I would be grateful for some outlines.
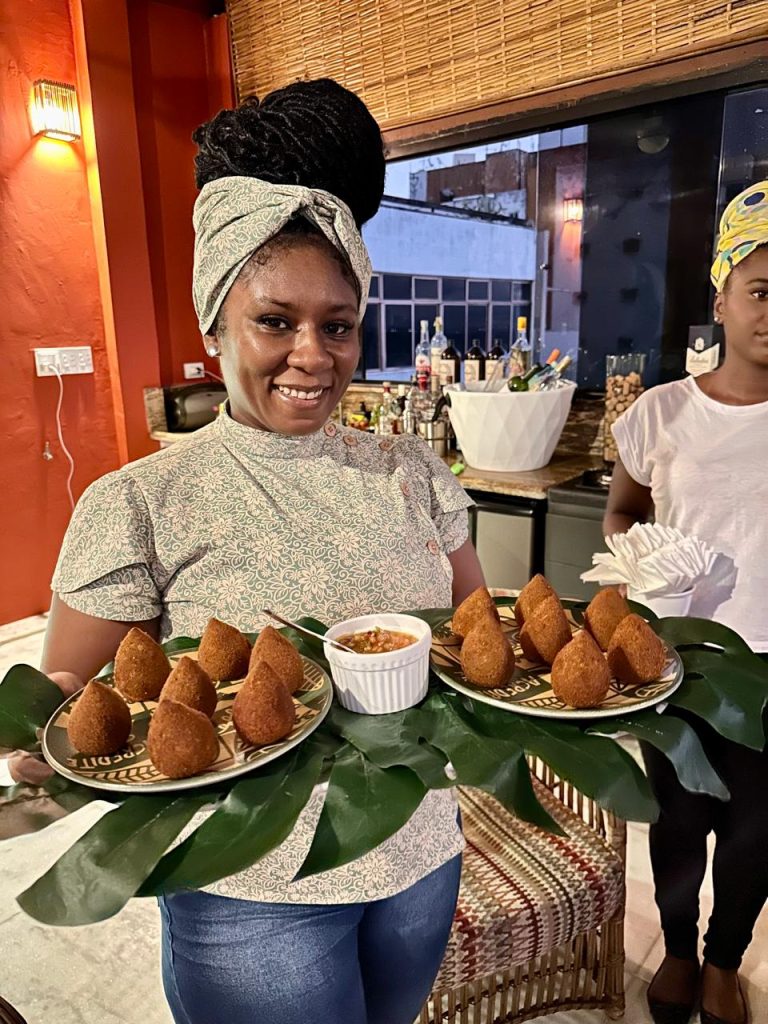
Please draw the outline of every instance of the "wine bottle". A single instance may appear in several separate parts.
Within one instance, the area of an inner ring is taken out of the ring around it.
[[[470,347],[464,357],[464,380],[465,384],[480,382],[485,379],[485,355],[479,344],[478,339],[473,339]]]
[[[544,369],[541,365],[537,363],[524,374],[510,377],[507,382],[507,386],[510,391],[517,392],[527,392],[530,388],[530,383],[537,375],[541,374]]]
[[[461,355],[450,340],[446,338],[446,346],[442,352],[440,366],[440,382],[441,388],[447,385],[460,383],[461,379]],[[442,332],[442,322],[441,318],[436,318],[435,324],[440,323],[440,329]]]
[[[500,339],[496,338],[492,347],[487,354],[485,365],[485,375],[487,380],[491,379],[495,372],[499,362],[503,362],[506,358],[506,353],[501,344]]]

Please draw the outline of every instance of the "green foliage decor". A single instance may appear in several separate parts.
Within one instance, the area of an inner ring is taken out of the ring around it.
[[[691,617],[653,621],[658,633],[679,651],[685,667],[684,681],[660,714],[656,708],[625,716],[579,722],[522,717],[455,693],[433,676],[427,698],[413,709],[382,716],[355,715],[335,705],[319,729],[300,746],[252,773],[215,786],[167,794],[105,794],[54,776],[45,787],[53,800],[69,811],[105,797],[114,806],[68,849],[48,871],[17,898],[22,908],[36,920],[53,925],[80,925],[100,921],[118,912],[132,896],[151,896],[181,888],[200,888],[251,866],[286,839],[318,782],[327,782],[328,789],[311,847],[297,877],[303,878],[346,864],[373,849],[404,825],[429,790],[465,784],[486,790],[520,818],[552,831],[560,830],[536,797],[525,757],[536,756],[602,807],[628,820],[654,821],[659,810],[646,778],[635,760],[615,741],[625,733],[654,745],[670,759],[685,789],[728,800],[727,790],[707,759],[695,730],[674,712],[679,708],[702,719],[723,736],[758,750],[765,742],[761,715],[768,699],[768,666],[725,626]],[[13,666],[0,686],[0,745],[38,752],[40,731],[61,700],[60,691],[33,667]],[[322,645],[287,629],[286,634],[303,653],[326,666]],[[451,608],[413,612],[434,627],[451,616]],[[163,646],[169,654],[197,645],[191,638],[177,638]],[[315,619],[301,621],[321,633],[327,628]],[[583,605],[568,601],[578,621]],[[45,815],[39,815],[40,828],[49,823]]]

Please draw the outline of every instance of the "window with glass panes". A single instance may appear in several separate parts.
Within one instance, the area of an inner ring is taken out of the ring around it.
[[[373,273],[368,304],[363,324],[363,370],[366,375],[390,369],[411,369],[422,320],[428,321],[431,337],[435,316],[442,316],[446,337],[462,355],[475,339],[485,351],[498,342],[507,350],[515,336],[515,321],[518,316],[530,317],[531,282],[500,279],[481,279],[446,277],[423,277],[399,274]]]

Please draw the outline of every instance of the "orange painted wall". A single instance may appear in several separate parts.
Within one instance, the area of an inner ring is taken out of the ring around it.
[[[142,177],[162,381],[165,385],[183,381],[183,362],[205,362],[207,369],[216,372],[218,363],[205,355],[191,299],[193,246],[192,213],[196,192],[193,163],[196,147],[191,138],[193,130],[231,100],[231,77],[226,66],[222,72],[221,31],[227,27],[220,19],[213,22],[194,5],[160,0],[131,0],[128,9],[135,100],[141,157]]]
[[[117,466],[118,460],[83,149],[81,145],[31,139],[28,117],[29,92],[34,79],[49,78],[74,83],[76,79],[72,35],[67,0],[15,0],[0,5],[0,248],[0,355],[0,468],[3,477],[0,504],[0,623],[44,611],[50,602],[49,581],[70,513],[65,487],[68,467],[57,438],[54,417],[58,387],[56,379],[35,377],[32,350],[35,346],[89,344],[93,349],[95,374],[66,377],[62,416],[64,436],[77,464],[73,485],[76,498],[92,480]],[[41,457],[47,440],[54,458],[48,462]]]

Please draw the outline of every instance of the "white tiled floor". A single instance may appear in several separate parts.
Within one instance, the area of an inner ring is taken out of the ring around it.
[[[40,833],[0,843],[0,993],[20,1010],[30,1024],[148,1024],[172,1024],[164,1002],[159,977],[159,926],[156,905],[150,900],[135,900],[112,920],[88,928],[54,929],[36,924],[19,910],[13,898],[46,870],[69,845],[93,823],[101,810],[92,804],[79,813],[66,818]],[[663,949],[655,908],[647,847],[647,826],[631,824],[628,833],[628,881],[626,931],[626,1024],[646,1024],[650,1020],[644,1001],[645,987],[662,959]],[[742,969],[752,1008],[753,1024],[768,1023],[768,913],[763,912]],[[39,616],[0,628],[0,678],[10,666],[21,662],[38,666],[46,617]],[[559,1013],[546,1018],[552,1024],[594,1024],[605,1019],[600,1012]],[[711,884],[707,878],[702,895],[702,918],[704,922],[711,908]]]

